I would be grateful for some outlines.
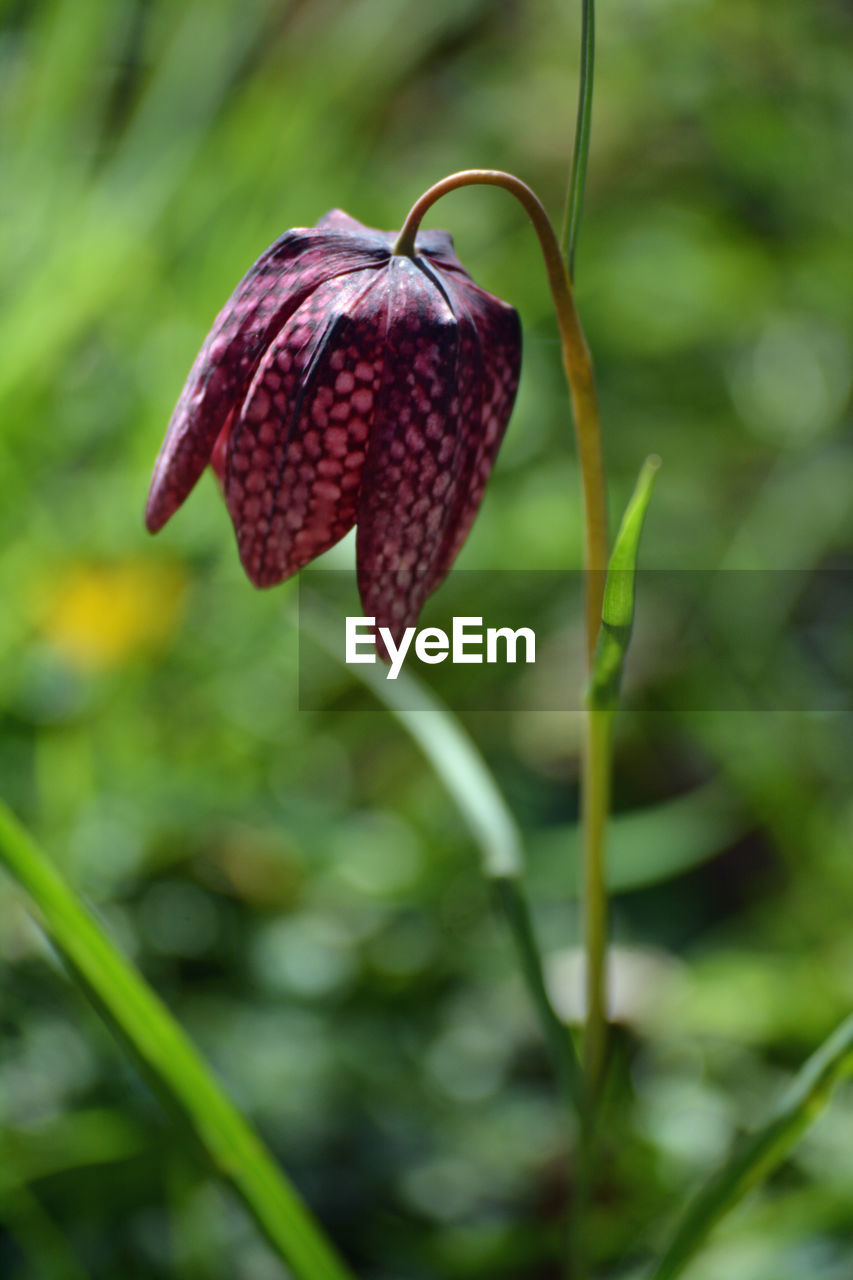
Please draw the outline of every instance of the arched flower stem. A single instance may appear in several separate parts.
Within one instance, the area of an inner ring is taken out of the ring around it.
[[[415,203],[407,217],[394,248],[396,254],[414,256],[415,237],[423,217],[435,202],[453,190],[472,185],[486,185],[500,187],[514,195],[528,214],[539,239],[556,313],[561,342],[563,364],[570,391],[582,478],[585,516],[586,618],[587,658],[591,666],[600,624],[608,545],[606,494],[599,413],[591,357],[575,306],[570,278],[558,239],[544,206],[533,191],[517,177],[503,171],[474,169],[449,175],[428,189]]]
[[[584,495],[586,588],[585,595],[587,657],[591,673],[601,620],[608,552],[606,491],[600,421],[591,357],[577,312],[567,264],[547,212],[534,192],[516,176],[497,170],[468,170],[449,175],[427,190],[410,209],[393,252],[414,257],[415,238],[422,218],[436,201],[453,190],[472,185],[498,186],[516,197],[531,219],[542,249],[560,334],[563,363],[571,398]],[[588,1187],[592,1179],[593,1145],[599,1097],[605,1073],[607,1010],[606,992],[607,898],[604,869],[606,824],[609,805],[610,747],[605,717],[591,707],[587,711],[582,770],[582,815],[584,858],[583,888],[587,1010],[584,1050],[586,1108],[582,1146],[583,1183]],[[579,1239],[578,1274],[584,1275],[583,1243]]]

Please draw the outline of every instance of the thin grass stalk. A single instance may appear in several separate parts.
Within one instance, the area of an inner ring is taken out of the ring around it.
[[[583,0],[579,83],[574,144],[568,192],[561,238],[561,243],[565,251],[570,279],[575,280],[575,262],[577,243],[583,208],[586,175],[590,145],[594,76],[595,40],[595,13],[594,0]]]
[[[483,875],[493,885],[496,901],[506,921],[530,1000],[552,1059],[556,1078],[567,1109],[580,1110],[582,1093],[581,1068],[568,1027],[560,1020],[551,1000],[524,882],[524,857],[521,832],[491,772],[461,724],[431,692],[404,671],[391,683],[371,665],[359,665],[351,670],[389,710],[420,749],[456,805],[480,851]],[[336,619],[321,603],[303,590],[300,600],[300,625],[335,661],[342,661],[339,649],[329,638],[335,634]]]

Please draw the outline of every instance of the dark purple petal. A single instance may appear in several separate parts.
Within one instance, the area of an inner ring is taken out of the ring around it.
[[[241,560],[250,579],[258,586],[270,586],[286,578],[337,542],[354,524],[369,431],[380,380],[387,305],[383,287],[384,272],[360,271],[320,286],[291,317],[264,356],[229,440],[225,495],[237,534]]]
[[[385,341],[385,364],[364,472],[358,511],[357,561],[359,588],[366,615],[376,617],[376,625],[389,627],[396,638],[416,619],[426,597],[437,557],[446,534],[448,513],[453,501],[456,470],[463,442],[459,432],[459,378],[464,362],[464,347],[473,345],[472,333],[461,344],[460,331],[444,293],[416,263],[405,257],[394,257],[388,267],[388,326]]]
[[[418,255],[426,255],[435,259],[438,264],[447,269],[457,270],[468,276],[462,265],[455,256],[452,237],[447,231],[439,229],[428,229],[417,232],[415,243],[415,248]],[[348,231],[360,236],[374,238],[387,248],[393,248],[399,237],[399,230],[386,230],[365,226],[340,209],[331,209],[315,224],[318,228]]]
[[[384,248],[387,244],[387,236],[394,233],[388,233],[364,225],[341,209],[335,208],[330,210],[317,221],[316,228],[325,231],[331,230],[343,232],[357,237],[361,242],[374,240],[382,243]]]
[[[465,315],[476,330],[482,358],[482,379],[477,413],[462,422],[466,443],[464,458],[461,462],[456,504],[449,516],[447,537],[437,558],[436,569],[430,581],[429,591],[436,589],[454,562],[469,532],[478,510],[513,408],[519,380],[521,356],[521,330],[517,311],[466,279],[444,278],[444,282],[461,323]]]
[[[158,530],[189,493],[208,461],[222,483],[245,570],[258,587],[279,582],[328,549],[357,522],[358,584],[365,610],[398,638],[451,567],[473,521],[512,408],[520,369],[520,329],[515,311],[476,286],[457,259],[448,233],[432,230],[417,234],[415,259],[391,255],[398,233],[365,227],[340,210],[332,210],[315,227],[289,231],[259,258],[220,313],[193,367],[174,414],[153,477],[147,513],[148,528]]]
[[[366,227],[344,211],[338,208],[333,208],[321,217],[314,226],[319,229],[330,229],[350,231],[358,234],[373,232],[372,228]]]
[[[175,410],[154,471],[145,519],[149,530],[155,533],[184,501],[208,463],[216,439],[228,415],[244,397],[266,346],[294,311],[323,282],[372,265],[379,266],[387,259],[384,247],[371,238],[332,228],[318,230],[309,228],[290,231],[273,244],[250,269],[219,314],[193,366]]]

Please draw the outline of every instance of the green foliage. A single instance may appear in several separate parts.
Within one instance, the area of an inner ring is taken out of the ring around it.
[[[346,681],[330,682],[323,710],[298,710],[293,590],[254,593],[238,570],[231,531],[210,476],[156,541],[144,534],[141,515],[151,465],[185,374],[213,316],[251,260],[280,232],[338,205],[373,225],[397,227],[414,198],[441,174],[475,163],[516,171],[560,214],[571,143],[579,6],[448,0],[310,0],[306,3],[43,0],[0,6],[0,791],[168,1005],[361,1276],[505,1280],[554,1274],[568,1141],[541,1037],[479,867],[477,842],[417,748],[385,710],[352,712]],[[594,1220],[600,1269],[616,1276],[646,1269],[661,1228],[780,1084],[847,1013],[850,1001],[850,614],[842,577],[853,543],[850,371],[853,346],[850,18],[846,4],[617,0],[598,9],[595,111],[576,296],[597,365],[615,512],[624,508],[641,458],[653,447],[667,462],[644,537],[637,612],[618,725],[611,848],[618,1023],[605,1182]],[[2,1199],[0,1273],[13,1279],[83,1274],[132,1280],[265,1280],[281,1272],[238,1205],[186,1159],[184,1141],[80,998],[5,882],[0,883]],[[576,569],[582,557],[577,478],[549,299],[530,228],[501,194],[472,189],[436,211],[476,279],[519,306],[526,334],[522,391],[461,568]],[[533,914],[554,1004],[575,1019],[576,715],[517,708],[462,717],[524,833]],[[848,1273],[853,1107],[847,1085],[774,1177],[711,1235],[690,1280],[838,1280]],[[682,663],[691,617],[708,619],[710,661]],[[754,710],[771,657],[787,700]],[[580,623],[574,616],[572,680],[582,690]],[[563,646],[541,656],[549,680],[568,665]],[[746,665],[723,663],[749,630]],[[687,586],[671,591],[657,572],[676,568]],[[350,566],[349,542],[330,561]]]
[[[215,1172],[233,1185],[280,1256],[289,1263],[299,1280],[347,1280],[348,1273],[333,1253],[299,1199],[249,1127],[224,1094],[169,1013],[126,960],[9,811],[0,802],[0,858],[27,892],[51,941],[58,947],[79,983],[126,1044],[159,1093],[201,1145]]]

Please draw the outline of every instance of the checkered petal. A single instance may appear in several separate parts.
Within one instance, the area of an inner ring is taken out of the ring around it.
[[[460,432],[460,394],[474,395],[476,379],[470,377],[475,335],[467,329],[462,333],[446,296],[433,275],[406,257],[392,258],[388,271],[388,315],[383,376],[375,413],[358,508],[357,563],[359,587],[365,613],[398,637],[416,618],[425,599],[447,531],[447,522],[454,503],[458,464],[464,450],[464,433]],[[465,387],[459,387],[463,370]]]
[[[435,569],[430,581],[429,592],[435,590],[449,571],[465,541],[481,504],[485,489],[514,405],[520,373],[521,353],[521,332],[518,314],[514,309],[475,285],[465,273],[465,277],[443,278],[461,327],[468,323],[476,334],[478,351],[470,363],[478,367],[481,378],[479,394],[472,398],[460,429],[464,433],[465,447],[460,463],[454,506],[448,517],[446,536],[436,560]]]
[[[288,321],[263,357],[227,445],[225,497],[236,531],[241,559],[248,576],[257,586],[266,587],[282,581],[338,541],[355,523],[359,491],[373,411],[382,371],[386,305],[382,272],[358,271],[319,286]]]
[[[146,525],[152,533],[160,529],[189,494],[209,461],[217,436],[229,414],[245,395],[266,347],[288,318],[320,284],[387,259],[387,249],[368,233],[361,236],[336,228],[321,229],[307,228],[287,232],[265,251],[245,276],[219,314],[193,366],[171,420],[152,478],[146,514]]]
[[[217,318],[187,380],[155,468],[147,511],[148,528],[158,530],[187,496],[207,462],[220,478],[246,574],[260,588],[280,582],[333,545],[357,522],[357,577],[364,609],[398,638],[449,570],[475,518],[514,401],[520,364],[520,328],[514,310],[477,287],[457,259],[448,233],[434,230],[418,233],[415,258],[392,254],[398,233],[363,226],[341,210],[332,210],[315,227],[291,230],[267,250],[247,274]]]

